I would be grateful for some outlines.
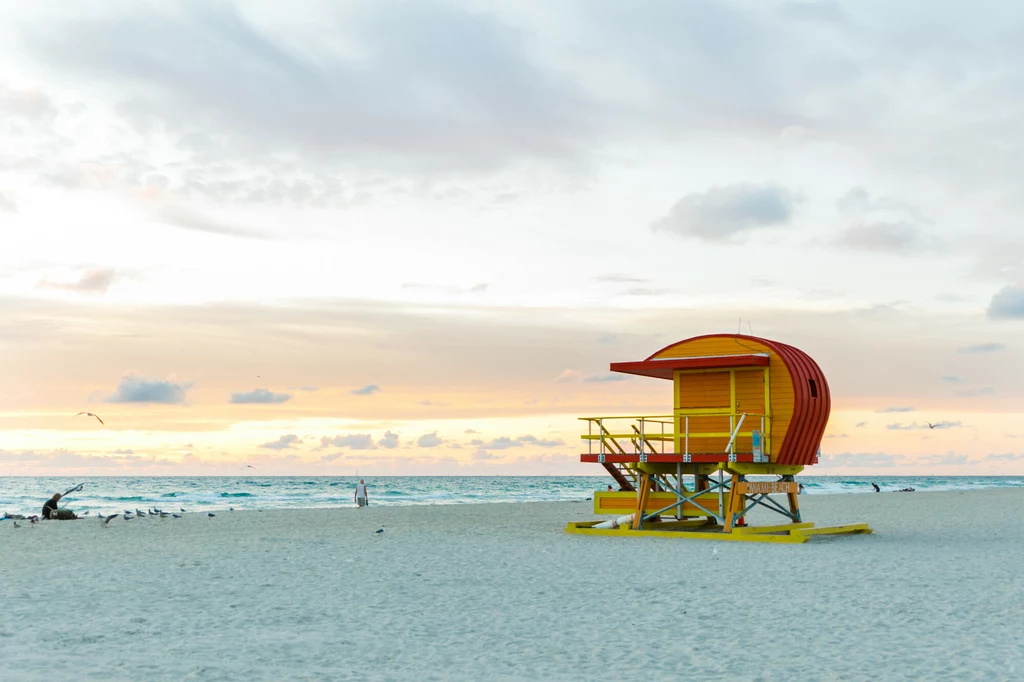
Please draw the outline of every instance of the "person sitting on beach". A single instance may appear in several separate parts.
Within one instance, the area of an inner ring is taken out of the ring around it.
[[[354,498],[359,508],[364,507],[368,505],[368,500],[367,489],[363,479],[360,479],[356,487]]]
[[[50,499],[44,503],[42,511],[42,518],[46,519],[65,520],[71,520],[79,518],[73,511],[66,509],[60,509],[57,504],[65,495],[81,488],[81,485],[77,487],[70,489],[63,494],[59,493],[55,493]]]
[[[876,493],[881,491],[879,487],[876,483],[872,482],[871,485]]]

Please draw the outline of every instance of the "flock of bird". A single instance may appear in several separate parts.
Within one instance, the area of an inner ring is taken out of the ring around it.
[[[168,518],[166,517],[179,518],[183,518],[182,514],[186,512],[185,508],[180,508],[180,513],[170,512],[155,508],[143,510],[137,508],[133,511],[128,509],[123,510],[123,513],[108,515],[97,514],[97,516],[104,528],[113,520],[121,516],[126,521],[149,517]],[[206,512],[207,517],[212,519],[217,515],[212,512]],[[90,512],[85,512],[79,516],[87,516]],[[231,507],[229,511],[235,511]]]

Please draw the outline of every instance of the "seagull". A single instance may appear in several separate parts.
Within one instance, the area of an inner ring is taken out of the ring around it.
[[[229,507],[229,511],[232,511],[233,513],[234,509],[233,507]]]
[[[85,511],[80,514],[81,517],[87,516],[91,513],[89,511]]]
[[[115,514],[105,517],[101,516],[99,517],[104,527],[108,525],[110,521],[118,517],[120,514]]]
[[[125,521],[129,521],[133,519],[134,518],[130,515],[124,514],[126,515],[123,515]]]
[[[105,424],[101,418],[97,415],[93,413],[89,412],[80,412],[75,415],[76,416],[84,415],[96,418],[102,425],[106,425]]]
[[[174,513],[173,515],[172,513],[172,517],[177,518],[181,518],[183,517],[179,514]]]
[[[712,551],[712,556],[713,560],[718,560],[718,556],[717,547],[714,547]]]
[[[165,518],[169,515],[168,514],[167,512],[160,512],[160,514],[159,514],[161,518]]]
[[[183,512],[187,511],[183,508],[180,508],[181,513],[182,512]]]
[[[215,514],[211,512],[208,512],[207,515],[210,519],[211,518],[215,517]]]
[[[144,516],[145,514],[146,513],[142,511],[137,508],[136,507],[135,513],[139,516]]]
[[[381,534],[384,533],[384,527],[382,526],[381,528],[374,532],[377,534]]]
[[[258,472],[259,471],[255,466],[250,464],[243,467],[241,469],[251,468]]]
[[[14,520],[13,523],[13,527],[17,529],[22,527],[21,524],[19,524],[17,520]]]

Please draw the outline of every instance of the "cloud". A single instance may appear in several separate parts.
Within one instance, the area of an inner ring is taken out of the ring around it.
[[[273,404],[282,403],[290,400],[292,396],[287,393],[276,393],[264,388],[256,388],[251,391],[232,393],[230,399],[231,404]]]
[[[607,374],[590,375],[583,379],[584,382],[589,383],[613,382],[624,381],[628,379],[629,375],[618,373],[605,373]]]
[[[132,449],[119,449],[114,451],[114,454],[121,455],[129,455],[134,454]]]
[[[757,185],[746,183],[724,186],[717,186],[704,192],[688,194],[678,201],[666,216],[655,221],[650,225],[654,231],[665,231],[679,236],[688,237],[714,242],[728,242],[741,235],[755,230],[783,225],[789,221],[799,200],[792,192],[774,185]]]
[[[940,378],[942,382],[953,383],[960,383],[964,381],[962,378],[955,376],[947,375]]]
[[[471,459],[474,461],[491,461],[501,459],[501,457],[482,449],[476,449],[471,455]]]
[[[171,203],[161,203],[152,208],[154,218],[159,222],[188,230],[224,236],[257,239],[265,239],[271,236],[260,230],[240,226],[214,218],[191,208]]]
[[[293,446],[301,443],[302,439],[295,434],[289,434],[287,435],[283,435],[275,441],[268,442],[261,445],[258,447],[265,449],[280,450],[293,448]]]
[[[12,118],[18,118],[24,121],[34,121],[51,120],[57,115],[57,109],[49,96],[38,89],[21,89],[11,88],[4,83],[0,83],[0,111]]]
[[[998,352],[1006,350],[1007,346],[1002,343],[992,342],[994,343],[984,343],[957,348],[956,352],[962,354],[978,354]]]
[[[877,413],[900,413],[911,412],[916,409],[912,407],[886,407],[874,411]]]
[[[417,446],[423,448],[430,448],[440,446],[444,441],[438,436],[436,431],[429,434],[425,434],[419,437],[416,442]]]
[[[9,469],[30,469],[37,468],[44,471],[61,470],[109,469],[114,471],[129,468],[159,468],[164,472],[176,465],[174,461],[130,454],[117,454],[110,456],[84,455],[62,448],[48,451],[27,450],[18,452],[0,449],[0,463]]]
[[[838,246],[870,252],[909,255],[936,248],[934,244],[926,237],[918,227],[910,223],[898,222],[886,222],[864,223],[852,226],[843,231],[837,241]]]
[[[516,440],[522,443],[534,446],[547,448],[560,446],[565,444],[563,440],[559,439],[554,440],[546,439],[539,439],[531,435],[525,435],[517,438]]]
[[[381,391],[379,386],[375,384],[371,384],[352,390],[348,392],[353,395],[364,396],[372,395]]]
[[[40,288],[70,291],[85,294],[97,294],[101,295],[107,293],[110,286],[118,276],[114,270],[106,268],[87,270],[76,281],[68,282],[55,282],[45,279],[40,281],[37,286]]]
[[[113,393],[103,398],[104,402],[115,403],[142,403],[179,404],[185,401],[187,391],[192,387],[192,383],[181,383],[170,380],[151,380],[139,377],[130,372],[122,377],[119,384]]]
[[[308,159],[310,164],[342,158],[364,166],[423,169],[456,167],[470,170],[500,168],[518,159],[573,160],[582,152],[582,140],[594,124],[582,90],[570,76],[536,65],[524,32],[492,14],[443,2],[404,4],[374,2],[318,14],[317,27],[333,35],[330,48],[297,29],[265,28],[265,21],[250,21],[243,8],[226,3],[190,3],[170,10],[142,3],[120,12],[66,13],[48,22],[46,30],[24,30],[20,43],[36,59],[68,74],[104,81],[129,103],[120,110],[140,134],[163,129],[178,134],[178,149],[227,159],[261,155]]]
[[[867,426],[868,422],[864,421],[860,421],[862,422],[858,422],[855,426],[855,428],[862,428],[866,426]]]
[[[977,387],[979,388],[966,389],[954,392],[957,397],[968,397],[966,398],[980,397],[994,394],[996,391],[994,387]]]
[[[1024,460],[1024,453],[994,453],[986,456],[983,460],[990,461],[1015,461]]]
[[[470,293],[485,293],[489,286],[487,283],[479,283],[469,288],[468,291]]]
[[[399,436],[391,431],[386,431],[384,435],[377,443],[378,446],[387,449],[393,449],[397,447],[399,443]]]
[[[341,448],[349,448],[355,450],[362,450],[377,449],[370,434],[348,434],[350,435],[330,437],[325,436],[320,438],[320,448],[325,448],[331,446]]]
[[[925,430],[940,429],[959,428],[963,426],[961,422],[945,421],[940,421],[930,425],[928,423],[920,424],[914,422],[910,424],[895,423],[885,426],[889,430]]]
[[[839,246],[869,252],[908,255],[936,249],[939,245],[938,241],[924,233],[922,227],[932,223],[916,206],[888,197],[872,198],[865,188],[856,185],[836,201],[836,208],[845,217],[855,223],[842,232],[835,243]]]
[[[846,452],[835,454],[822,454],[820,464],[830,466],[839,466],[853,468],[863,468],[867,469],[891,467],[901,463],[905,459],[905,455],[880,453],[855,453]]]
[[[480,432],[476,430],[472,429],[466,429],[463,434],[479,434]]]
[[[957,465],[967,463],[971,461],[967,454],[961,454],[948,453],[943,455],[924,455],[920,459],[934,465]]]
[[[560,440],[551,440],[539,439],[531,435],[524,435],[514,439],[504,436],[493,439],[487,442],[477,439],[470,441],[470,445],[476,446],[481,449],[494,450],[523,447],[527,445],[546,448],[564,445],[564,441]]]
[[[576,381],[582,378],[582,373],[572,369],[565,369],[556,377],[555,382],[558,383],[564,383]]]
[[[987,317],[994,319],[1024,319],[1024,285],[1007,285],[993,296],[987,310]]]

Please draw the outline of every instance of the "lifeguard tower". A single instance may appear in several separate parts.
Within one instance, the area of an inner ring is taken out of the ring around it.
[[[795,474],[816,463],[830,411],[830,393],[824,374],[814,360],[795,347],[754,336],[721,334],[695,337],[670,345],[642,361],[611,363],[611,371],[672,381],[673,413],[649,416],[584,417],[588,430],[582,437],[588,446],[580,461],[602,465],[617,483],[619,490],[594,494],[594,513],[615,516],[612,520],[570,523],[566,531],[579,534],[669,536],[673,537],[770,542],[804,542],[814,535],[871,533],[866,522],[819,528],[801,518]],[[756,506],[786,518],[782,525],[746,525],[746,517]]]

